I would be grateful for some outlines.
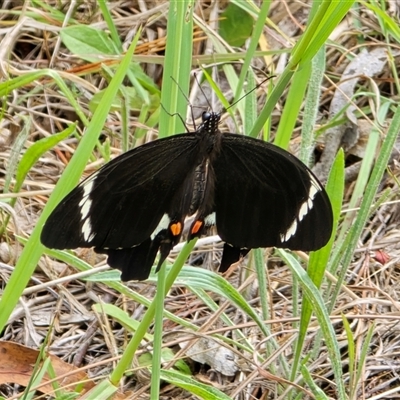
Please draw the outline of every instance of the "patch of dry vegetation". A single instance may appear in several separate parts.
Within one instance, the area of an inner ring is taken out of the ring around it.
[[[288,390],[295,386],[302,399],[313,398],[309,388],[300,378],[289,384],[289,375],[282,366],[290,366],[297,337],[301,293],[293,288],[292,273],[271,250],[264,252],[268,274],[269,337],[265,337],[253,319],[217,293],[204,294],[178,284],[168,293],[164,308],[172,315],[165,318],[164,348],[185,361],[196,380],[218,388],[233,399],[284,399]],[[371,214],[330,315],[340,346],[345,383],[350,399],[385,399],[398,397],[400,384],[398,374],[400,338],[399,217],[397,200],[398,146],[393,151],[388,171],[380,186],[377,199],[384,199]],[[321,132],[315,152],[317,173],[325,180],[331,161],[329,150],[335,156],[339,146],[346,149],[346,182],[343,216],[348,216],[344,222],[351,226],[358,210],[349,210],[356,181],[371,133],[371,121],[385,125],[392,116],[390,109],[398,104],[399,41],[387,34],[373,10],[357,5],[335,30],[326,48],[326,72],[320,92],[316,131]],[[30,282],[1,335],[1,340],[40,349],[44,342],[47,351],[69,364],[86,372],[89,380],[99,382],[110,374],[131,337],[130,328],[101,312],[101,305],[115,305],[140,322],[147,305],[132,299],[132,293],[150,300],[155,296],[154,283],[128,283],[130,294],[105,283],[83,281],[67,263],[43,256]],[[78,131],[83,134],[84,126],[75,109],[51,79],[42,77],[12,89],[2,100],[2,117],[0,121],[0,147],[2,230],[0,249],[0,282],[4,290],[23,245],[16,240],[16,235],[28,238],[56,183],[79,143],[79,135],[70,136],[43,154],[29,171],[20,190],[14,194],[16,169],[22,155],[35,143],[63,131],[70,124],[78,121]],[[0,15],[0,82],[23,76],[29,72],[49,68],[62,74],[85,115],[90,118],[89,100],[109,83],[101,64],[84,61],[67,50],[59,34],[67,15],[77,23],[107,29],[96,2],[81,2],[75,8],[68,1],[64,5],[48,0],[44,4],[4,0]],[[137,60],[150,79],[160,86],[165,45],[167,2],[114,1],[109,3],[113,21],[123,44],[129,44],[140,23],[144,27],[137,51]],[[274,56],[269,53],[254,59],[255,70],[280,75],[289,53],[277,51],[290,48],[305,26],[310,6],[298,1],[273,1],[269,16],[273,23],[266,27],[260,45],[262,50],[273,50]],[[186,338],[211,338],[217,333],[232,340],[221,346],[233,360],[234,374],[226,376],[211,366],[186,358],[179,345]],[[307,366],[315,381],[328,397],[335,398],[335,383],[328,354],[321,340],[319,325],[314,317],[310,324],[303,354],[312,357],[312,363]],[[151,350],[152,334],[150,330],[121,386],[121,398],[149,399],[149,373],[143,358]],[[261,313],[260,290],[251,257],[225,276],[253,309]],[[104,128],[104,143],[109,143],[111,158],[120,154],[123,116],[118,110],[111,112]],[[212,268],[217,264],[221,248],[219,242],[212,242],[193,252],[190,262]],[[212,30],[216,25],[217,17],[226,4],[202,1],[196,4],[195,15]],[[195,31],[194,64],[212,49],[199,23]],[[393,58],[389,63],[387,57],[378,67],[359,59],[362,50],[369,54],[379,48],[386,57],[390,46]],[[14,383],[2,381],[0,395],[12,399],[20,398],[23,382],[17,379]],[[161,399],[198,398],[175,386],[165,383],[162,387]],[[78,256],[95,267],[105,266],[105,259],[88,250],[78,250]],[[107,153],[96,149],[84,175],[104,164]],[[304,115],[299,114],[291,144],[292,151],[298,150]],[[387,16],[398,22],[400,7],[397,1],[385,2]],[[321,289],[325,294],[333,288],[341,271],[327,274]],[[282,97],[273,114],[272,132],[276,131],[286,99]],[[144,124],[137,119],[140,111],[133,108],[128,121],[131,132]],[[146,127],[144,136],[137,143],[155,139],[157,127]],[[333,125],[331,117],[351,101],[354,109],[340,114]],[[109,57],[102,62],[111,68],[120,60]],[[346,331],[343,316],[348,322],[352,337]],[[266,96],[259,90],[260,108]],[[238,345],[254,349],[253,355]],[[225,314],[234,325],[226,324]],[[341,244],[347,238],[343,234],[339,239]],[[48,399],[51,389],[43,390]],[[198,326],[195,334],[189,325]],[[367,342],[365,360],[362,353]],[[389,105],[384,113],[382,103]]]

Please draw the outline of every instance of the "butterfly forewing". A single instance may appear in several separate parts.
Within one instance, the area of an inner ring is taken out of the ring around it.
[[[287,152],[275,146],[259,140],[232,134],[225,134],[222,138],[221,151],[213,163],[216,183],[215,206],[217,231],[224,241],[238,248],[251,248],[276,246],[289,248],[295,250],[315,250],[326,244],[330,237],[332,224],[332,213],[330,203],[325,191],[317,180],[303,163]]]
[[[171,210],[181,209],[184,214],[188,205],[178,203],[182,200],[181,192],[185,190],[184,185],[191,178],[198,163],[197,141],[194,135],[185,134],[152,142],[132,150],[113,160],[83,182],[68,195],[56,208],[47,220],[42,232],[41,240],[47,247],[60,249],[82,247],[113,248],[128,248],[141,243],[151,236],[163,217]]]

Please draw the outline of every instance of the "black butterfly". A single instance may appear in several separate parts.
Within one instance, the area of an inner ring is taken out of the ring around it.
[[[333,219],[331,205],[325,190],[310,170],[300,161],[285,150],[260,140],[236,134],[221,133],[218,129],[221,114],[205,112],[202,117],[203,122],[194,133],[187,133],[153,141],[125,153],[105,165],[72,190],[54,210],[44,225],[41,237],[42,243],[49,248],[70,249],[81,247],[94,247],[95,252],[108,254],[108,265],[122,271],[122,280],[147,279],[159,249],[160,255],[157,270],[180,239],[186,216],[194,215],[194,221],[189,228],[188,240],[201,235],[210,226],[215,225],[219,235],[225,243],[219,271],[223,272],[253,248],[272,246],[307,251],[317,250],[325,245],[331,237]]]

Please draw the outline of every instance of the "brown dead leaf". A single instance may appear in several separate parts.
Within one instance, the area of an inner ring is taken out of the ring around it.
[[[0,341],[0,384],[9,383],[16,383],[23,386],[27,386],[32,376],[34,366],[39,355],[39,351],[30,348],[17,343]],[[82,387],[85,391],[95,386],[94,382],[90,381],[86,373],[79,369],[63,361],[56,356],[47,354],[47,357],[50,357],[52,366],[55,372],[57,378],[57,383],[69,391],[73,390],[74,386],[66,387],[74,382],[76,385],[83,382]],[[45,374],[41,385],[36,390],[46,394],[53,393],[54,389],[52,383],[45,383],[50,381],[48,374]]]

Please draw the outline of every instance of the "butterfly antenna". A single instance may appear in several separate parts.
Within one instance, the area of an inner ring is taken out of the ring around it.
[[[199,89],[203,95],[210,110],[214,109],[213,108],[211,104],[202,87],[201,86],[196,73],[194,73],[194,78],[199,88]]]
[[[231,104],[227,107],[223,107],[221,113],[220,111],[221,114],[227,111],[238,103],[244,98],[251,93],[256,90],[267,81],[270,79],[276,77],[274,76],[270,76],[265,79],[260,83],[253,88],[248,92],[246,93],[241,97],[233,103]],[[212,106],[209,101],[209,100],[204,91],[200,85],[200,84],[195,73],[194,75],[195,79],[199,87],[199,88],[203,95],[210,109],[212,110]]]
[[[194,114],[193,110],[193,106],[190,101],[190,100],[187,96],[183,91],[179,84],[174,77],[170,76],[170,77],[177,86],[179,90],[183,96],[186,100],[190,109],[191,118],[192,118],[193,127],[195,131],[197,130],[195,122]],[[184,125],[188,133],[189,131],[189,130],[181,115],[177,113],[173,114],[174,115],[178,115],[180,119]]]
[[[160,103],[161,107],[168,115],[172,117],[177,116],[181,121],[185,128],[187,132],[190,132],[186,124],[186,123],[182,117],[179,113],[171,113],[166,109],[162,103]]]
[[[241,97],[233,103],[228,106],[225,110],[226,111],[234,106],[238,103],[244,98],[248,95],[252,93],[252,92],[256,90],[267,81],[275,77],[277,77],[273,75],[265,79],[260,83],[253,88],[248,92],[247,92]]]

